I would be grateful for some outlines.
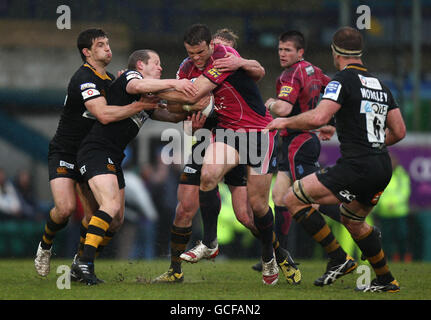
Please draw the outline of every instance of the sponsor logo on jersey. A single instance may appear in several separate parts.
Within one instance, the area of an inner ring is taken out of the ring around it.
[[[279,97],[286,97],[292,92],[293,88],[289,86],[282,86],[280,90],[280,92],[278,96]]]
[[[332,81],[330,82],[329,82],[325,89],[325,90],[324,94],[322,98],[325,98],[337,101],[342,87],[342,84],[337,81]]]
[[[218,78],[221,74],[216,68],[211,68],[213,69],[208,70],[208,74],[209,74],[214,78]]]
[[[359,74],[358,75],[358,76],[363,86],[371,89],[382,90],[382,88],[380,82],[377,78],[370,77],[366,77]]]
[[[386,116],[386,115],[388,111],[388,105],[382,104],[376,102],[364,100],[361,101],[361,105],[360,112],[363,113],[372,113],[378,115]]]
[[[74,169],[74,164],[72,164],[62,160],[61,159],[59,163],[60,167],[65,167],[69,169],[73,169],[72,170]]]
[[[80,86],[80,90],[83,91],[87,89],[95,89],[96,87],[97,86],[93,83],[85,83]]]
[[[305,69],[306,72],[309,76],[315,73],[313,66],[309,65],[311,66],[307,66]]]
[[[99,96],[100,94],[100,92],[96,89],[88,89],[84,91],[83,90],[82,95],[83,99],[86,100],[92,97]]]

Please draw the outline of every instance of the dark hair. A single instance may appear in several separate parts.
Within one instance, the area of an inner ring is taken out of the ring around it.
[[[297,50],[301,49],[305,49],[305,39],[304,35],[300,32],[295,30],[291,30],[281,34],[279,37],[279,41],[283,42],[290,41],[294,43]]]
[[[91,28],[93,29],[88,29],[81,32],[78,37],[77,42],[77,46],[82,59],[85,63],[86,57],[83,53],[82,51],[84,48],[91,49],[94,40],[98,38],[106,38],[107,34],[101,29],[95,28]]]
[[[128,67],[126,67],[130,70],[136,70],[136,65],[138,61],[142,61],[146,64],[147,64],[150,57],[149,53],[151,52],[155,54],[158,54],[153,50],[147,49],[143,49],[141,50],[137,50],[132,53],[129,57],[128,63]]]
[[[209,45],[212,39],[212,36],[210,30],[207,25],[201,24],[195,24],[190,27],[189,28],[184,35],[183,39],[185,43],[192,46],[197,45],[204,41]]]
[[[359,56],[362,54],[363,46],[363,38],[361,34],[358,30],[351,27],[342,27],[337,30],[334,35],[332,42],[334,46],[335,44],[336,53],[343,55],[352,56]]]
[[[218,38],[220,38],[233,43],[232,47],[235,48],[237,47],[237,40],[239,37],[231,30],[227,28],[223,28],[216,31],[217,32],[213,35],[213,39]]]

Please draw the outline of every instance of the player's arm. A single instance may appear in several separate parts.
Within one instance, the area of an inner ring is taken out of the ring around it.
[[[265,105],[268,110],[274,118],[277,117],[285,117],[287,116],[291,113],[293,106],[292,104],[286,101],[279,99],[269,98],[265,103]]]
[[[399,108],[394,108],[396,109],[389,110],[387,115],[386,126],[386,133],[385,144],[388,146],[392,145],[396,143],[404,138],[406,134],[406,128],[401,112]]]
[[[247,73],[247,75],[257,82],[265,76],[265,70],[261,64],[257,60],[253,60],[245,59],[234,54],[229,51],[224,58],[221,58],[214,61],[214,67],[221,72],[233,72],[241,68]]]
[[[192,96],[196,95],[197,91],[197,87],[188,79],[179,79],[181,80],[173,79],[134,79],[129,81],[127,85],[126,90],[129,94],[140,94],[156,92],[163,90],[169,89],[173,89],[179,92],[181,92],[188,96]]]
[[[151,116],[151,119],[159,121],[170,122],[177,123],[179,122],[187,119],[187,114],[183,113],[182,114],[178,113],[172,113],[170,112],[166,109],[155,109]]]
[[[268,130],[282,129],[289,128],[295,130],[311,130],[319,128],[327,124],[331,119],[334,114],[340,109],[341,105],[334,101],[329,99],[325,99],[320,102],[316,108],[311,110],[292,117],[286,118],[279,118],[275,119],[268,124],[266,128]]]
[[[106,100],[104,96],[99,96],[99,97],[89,100],[84,103],[87,109],[97,120],[103,124],[107,124],[111,122],[119,121],[127,118],[143,110],[147,110],[155,108],[155,103],[146,102],[140,101],[136,101],[130,104],[123,106],[108,105]]]
[[[195,105],[201,100],[206,98],[212,90],[214,90],[217,86],[217,85],[201,74],[194,82],[194,84],[197,88],[197,94],[193,96],[188,96],[183,93],[178,91],[174,91],[158,92],[157,95],[160,98],[168,101],[168,108],[169,106],[169,102],[184,105]],[[199,103],[194,111],[198,111],[203,109],[206,106],[203,102],[201,106]]]

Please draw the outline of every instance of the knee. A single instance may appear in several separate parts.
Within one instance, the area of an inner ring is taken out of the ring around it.
[[[199,207],[197,200],[193,199],[189,199],[185,200],[181,200],[178,204],[176,210],[175,218],[175,222],[179,225],[187,224],[192,221],[192,220],[196,213]]]
[[[75,213],[76,209],[76,203],[72,201],[68,201],[70,202],[65,202],[56,205],[53,211],[54,219],[62,221],[66,221],[69,217]]]
[[[273,188],[272,193],[272,199],[275,205],[280,206],[285,206],[284,201],[284,197],[286,193],[281,190],[278,189],[280,188]]]
[[[369,227],[367,223],[364,221],[356,221],[343,216],[341,216],[341,221],[346,228],[354,239],[357,239],[367,231]]]
[[[265,201],[259,197],[251,197],[250,200],[250,205],[254,215],[258,214],[259,215],[263,215],[267,213],[268,209],[268,202]]]
[[[212,190],[217,187],[219,181],[217,175],[210,171],[206,170],[202,170],[201,175],[200,181],[200,185],[202,190]]]
[[[117,215],[116,215],[111,222],[109,229],[109,230],[113,232],[117,232],[121,227],[124,222],[124,215],[119,215],[121,214]]]
[[[245,207],[237,210],[235,210],[236,217],[239,222],[244,226],[250,230],[254,228],[254,223],[253,214],[250,209],[250,212],[247,207]]]

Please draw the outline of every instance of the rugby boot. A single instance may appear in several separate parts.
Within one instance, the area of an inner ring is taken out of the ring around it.
[[[373,279],[370,284],[369,286],[361,288],[357,287],[356,290],[364,292],[386,292],[395,293],[400,291],[400,286],[397,280],[394,280],[388,283],[382,283],[377,280],[378,279]]]
[[[335,282],[339,278],[345,275],[350,273],[357,268],[358,264],[351,256],[347,255],[346,259],[343,263],[339,264],[335,264],[335,262],[331,261],[328,262],[326,272],[319,278],[314,281],[314,285],[318,286],[322,286],[329,285]]]
[[[39,275],[44,277],[48,275],[50,271],[50,260],[52,253],[52,246],[50,249],[46,250],[41,247],[41,243],[39,241],[39,243],[34,263],[36,271]]]
[[[279,270],[276,261],[274,257],[268,262],[263,262],[262,260],[262,280],[265,285],[275,285],[278,281]]]
[[[103,282],[103,280],[98,279],[94,271],[94,263],[90,262],[84,262],[77,260],[76,263],[72,264],[71,273],[71,279],[72,277],[72,271],[74,274],[74,278],[75,276],[76,280],[87,285],[95,285],[99,284]]]
[[[287,282],[290,284],[298,284],[301,282],[302,276],[300,271],[290,254],[287,250],[281,248],[279,249],[283,250],[283,254],[285,258],[280,262],[276,261],[279,267],[283,273],[285,277]]]
[[[219,248],[218,243],[215,248],[212,249],[206,246],[203,242],[199,240],[196,245],[196,246],[180,255],[180,259],[181,259],[187,262],[194,263],[198,262],[202,259],[214,259],[219,253]]]
[[[184,277],[183,272],[179,273],[174,272],[174,271],[171,267],[168,271],[157,277],[150,282],[155,283],[180,283],[184,281]]]

